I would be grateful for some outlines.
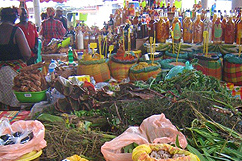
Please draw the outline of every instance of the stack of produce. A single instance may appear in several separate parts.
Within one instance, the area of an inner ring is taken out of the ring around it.
[[[101,56],[97,54],[94,55],[94,56],[91,54],[85,54],[83,60],[79,60],[78,65],[77,71],[77,75],[88,75],[93,76],[96,82],[103,82],[107,81],[111,78],[110,73],[110,71],[105,59],[101,58]]]
[[[156,78],[157,74],[161,72],[160,65],[158,63],[154,63],[140,62],[139,63],[131,67],[130,70],[129,76],[131,81],[135,81],[140,80],[146,81],[151,77]]]
[[[20,70],[22,71],[14,78],[14,85],[13,90],[19,92],[37,92],[42,91],[46,89],[47,89],[47,84],[44,76],[40,70],[38,68],[44,67],[42,66],[44,65],[42,62],[40,63],[28,66]]]
[[[122,45],[120,45],[120,47],[115,55],[111,56],[111,58],[108,63],[110,68],[111,76],[115,79],[120,82],[124,79],[128,78],[129,70],[137,61],[137,59],[134,55],[132,51],[130,52],[125,52],[123,49]]]

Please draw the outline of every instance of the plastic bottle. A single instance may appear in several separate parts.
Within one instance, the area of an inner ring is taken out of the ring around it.
[[[156,36],[157,42],[161,43],[165,43],[166,41],[166,31],[165,33],[166,29],[165,30],[166,26],[166,21],[164,20],[164,16],[162,11],[160,14],[160,19],[157,24],[156,32]]]
[[[84,43],[83,34],[81,30],[79,30],[76,37],[76,43],[77,41],[76,45],[78,50],[84,49]]]
[[[94,85],[96,84],[96,82],[94,78],[94,77],[91,76],[90,78],[90,82]]]
[[[206,10],[206,17],[203,22],[204,26],[204,31],[206,31],[210,34],[208,36],[209,38],[209,42],[213,41],[212,40],[212,21],[210,19],[210,10]]]
[[[204,27],[203,23],[201,19],[201,13],[199,12],[196,13],[196,18],[193,25],[193,43],[202,43],[203,39],[203,31]]]
[[[186,43],[192,43],[192,35],[193,37],[192,32],[193,22],[191,20],[190,15],[190,11],[188,10],[186,10],[185,19],[184,17],[183,24],[183,41]]]
[[[54,72],[55,69],[57,65],[56,64],[54,60],[52,59],[50,64],[49,65],[48,72],[50,75],[53,71]]]
[[[170,39],[169,38],[170,29],[169,31],[170,28],[170,21],[169,20],[167,11],[165,9],[164,15],[164,19],[166,22],[166,26],[165,31],[166,35],[166,39]]]
[[[68,53],[68,58],[69,64],[72,64],[73,62],[73,55],[72,48],[70,46]]]
[[[235,37],[234,39],[235,35],[235,23],[233,19],[233,12],[231,9],[230,14],[230,15],[227,22],[226,23],[224,35],[225,39],[225,43],[228,44],[233,44]]]
[[[78,60],[82,60],[83,56],[83,52],[78,52]]]
[[[220,10],[218,13],[217,20],[214,22],[213,27],[213,33],[212,38],[213,36],[213,42],[216,43],[222,43],[222,32],[223,32],[222,28],[221,15]]]
[[[179,16],[178,11],[176,11],[172,22],[172,30],[174,34],[174,42],[177,43],[181,41],[181,35],[182,37],[181,32],[181,23],[179,19]]]

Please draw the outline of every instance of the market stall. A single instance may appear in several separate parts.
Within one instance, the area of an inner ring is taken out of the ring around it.
[[[30,66],[24,67],[14,79],[14,92],[20,103],[34,103],[27,117],[20,117],[23,111],[16,113],[0,114],[9,117],[0,120],[0,148],[5,150],[0,152],[0,159],[21,159],[27,155],[34,156],[42,160],[64,160],[125,161],[160,160],[212,161],[229,160],[238,161],[242,159],[242,123],[241,52],[241,35],[237,33],[238,38],[232,37],[232,44],[226,43],[228,38],[223,39],[221,25],[216,26],[215,22],[222,23],[221,18],[214,17],[214,23],[209,30],[202,30],[206,23],[201,20],[200,14],[196,14],[198,22],[188,30],[191,20],[186,15],[183,20],[183,24],[188,24],[187,32],[182,26],[178,14],[173,12],[171,6],[163,10],[156,6],[152,9],[146,8],[135,15],[132,7],[117,10],[115,15],[111,15],[108,23],[101,29],[95,26],[91,27],[79,24],[73,30],[73,43],[70,36],[60,40],[54,39],[46,46],[42,48],[42,57],[45,61]],[[168,19],[167,10],[174,13],[173,22]],[[18,153],[14,153],[15,148],[18,149]],[[234,32],[236,27],[232,25]],[[212,35],[211,40],[208,33]],[[15,118],[19,116],[20,121]],[[24,137],[28,137],[27,142]]]

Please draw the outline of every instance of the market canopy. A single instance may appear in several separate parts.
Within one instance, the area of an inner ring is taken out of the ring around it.
[[[67,0],[40,0],[41,4],[43,2],[47,2],[51,1],[60,3],[67,2]],[[32,2],[34,1],[32,0],[17,0],[19,1]],[[12,1],[14,0],[10,0]]]

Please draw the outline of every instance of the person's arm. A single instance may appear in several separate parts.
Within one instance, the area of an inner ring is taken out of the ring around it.
[[[36,26],[33,24],[35,33],[35,44],[33,49],[32,50],[32,51],[37,57],[38,51],[38,35]]]
[[[31,57],[31,51],[25,36],[23,32],[20,28],[17,28],[16,32],[15,37],[16,42],[20,50],[20,52],[23,57],[26,61]]]

